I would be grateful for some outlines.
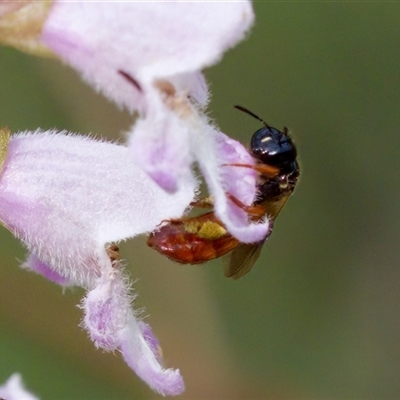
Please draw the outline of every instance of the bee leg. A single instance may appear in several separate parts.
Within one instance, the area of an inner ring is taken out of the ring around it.
[[[214,202],[212,198],[210,197],[207,197],[193,201],[189,204],[190,207],[207,208],[213,208],[214,206]],[[180,218],[176,218],[166,219],[161,220],[159,224],[157,224],[157,228],[161,227],[165,224],[178,224],[183,223],[181,222],[189,217],[182,216],[184,217]]]
[[[249,164],[231,163],[233,164],[224,164],[221,166],[232,166],[248,168],[252,169],[264,176],[268,178],[272,178],[277,176],[279,172],[279,169],[275,167],[265,164],[257,164],[253,165]]]
[[[265,208],[261,206],[253,205],[247,205],[242,202],[230,193],[227,193],[228,198],[236,205],[240,208],[244,210],[246,212],[251,216],[259,218],[262,218],[265,214]]]
[[[208,208],[213,208],[214,206],[214,200],[209,196],[191,202],[189,207]],[[175,224],[179,224],[186,218],[177,218],[173,219],[165,219],[160,222],[157,226],[157,227],[161,227],[164,223]]]
[[[279,173],[279,168],[274,167],[267,164],[257,164],[253,167],[255,171],[259,173],[263,176],[267,178],[271,178],[276,177]]]

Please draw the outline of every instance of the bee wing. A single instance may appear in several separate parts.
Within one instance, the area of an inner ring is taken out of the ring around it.
[[[229,262],[225,270],[225,276],[230,277],[236,280],[240,278],[249,272],[255,263],[259,256],[264,242],[253,244],[245,244],[241,243],[234,249],[231,255]]]

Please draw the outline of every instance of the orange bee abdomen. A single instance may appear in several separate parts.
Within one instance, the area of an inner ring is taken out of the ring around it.
[[[148,245],[169,258],[174,261],[185,264],[195,264],[200,263],[217,258],[229,252],[240,243],[228,233],[222,225],[216,218],[213,213],[208,213],[202,216],[195,217],[184,220],[171,221],[149,236],[147,242]]]

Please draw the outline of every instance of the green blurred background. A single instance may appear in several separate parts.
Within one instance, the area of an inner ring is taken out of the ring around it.
[[[122,248],[138,293],[137,307],[146,307],[149,322],[160,340],[168,366],[180,368],[187,386],[183,399],[400,399],[400,248],[399,175],[400,167],[400,75],[400,4],[392,2],[255,2],[256,24],[249,38],[227,54],[221,63],[205,71],[213,94],[209,110],[223,131],[246,144],[260,123],[231,108],[235,104],[245,105],[276,127],[288,126],[298,146],[302,175],[298,188],[278,219],[274,231],[253,271],[240,281],[224,279],[222,260],[202,266],[181,266],[170,262],[146,247],[143,237],[126,242]],[[21,372],[28,387],[43,399],[124,399],[158,399],[128,368],[118,356],[97,351],[78,326],[82,314],[76,307],[84,292],[79,289],[62,293],[59,287],[17,267],[26,254],[19,242],[3,229],[1,234],[0,347],[0,381],[5,381],[14,370]],[[55,127],[85,133],[94,132],[111,139],[123,138],[131,119],[82,83],[75,73],[53,61],[37,59],[7,48],[0,48],[1,98],[0,126],[6,125],[15,130]]]

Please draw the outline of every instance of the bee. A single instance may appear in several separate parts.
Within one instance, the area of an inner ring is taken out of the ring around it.
[[[281,131],[268,125],[265,121],[249,110],[241,106],[235,107],[262,122],[264,126],[255,132],[251,139],[249,152],[256,161],[254,166],[239,164],[229,164],[229,166],[246,167],[255,169],[259,174],[256,190],[256,199],[250,207],[228,193],[228,198],[248,213],[250,219],[254,221],[262,220],[266,215],[270,222],[270,230],[262,241],[255,243],[242,243],[228,233],[223,224],[216,216],[214,212],[209,212],[198,216],[179,219],[169,221],[158,230],[150,234],[147,240],[149,246],[174,261],[185,264],[200,264],[231,252],[231,256],[224,275],[235,279],[239,279],[250,271],[258,258],[263,245],[272,232],[273,223],[284,205],[295,189],[300,173],[297,157],[297,151],[286,127]],[[206,198],[193,204],[197,207],[212,206],[212,202]]]

